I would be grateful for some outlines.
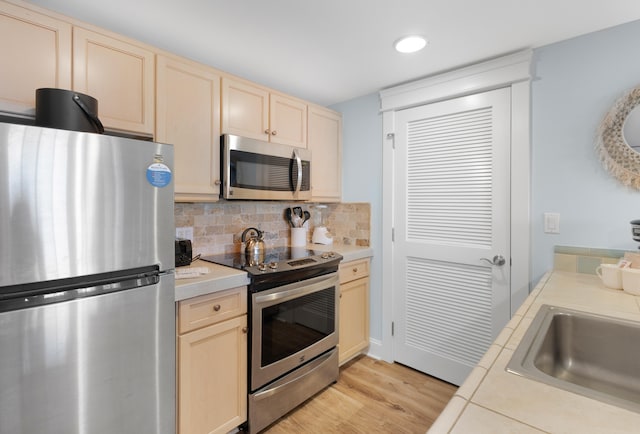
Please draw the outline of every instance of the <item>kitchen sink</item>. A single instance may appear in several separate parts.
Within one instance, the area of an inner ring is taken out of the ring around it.
[[[628,321],[556,306],[542,305],[507,366],[507,371],[566,390],[640,413],[640,322]]]

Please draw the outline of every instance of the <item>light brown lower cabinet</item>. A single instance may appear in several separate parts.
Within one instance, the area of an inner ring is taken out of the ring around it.
[[[246,287],[240,287],[229,290],[193,298],[179,302],[177,312],[177,344],[178,434],[211,434],[226,433],[247,420],[247,296]]]
[[[340,280],[340,304],[339,327],[339,360],[340,366],[363,352],[369,345],[369,289],[370,285],[369,270],[370,258],[341,263],[339,272]]]

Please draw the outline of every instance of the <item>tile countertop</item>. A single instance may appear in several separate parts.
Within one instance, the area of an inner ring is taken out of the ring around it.
[[[507,372],[506,367],[520,341],[541,305],[548,304],[615,317],[640,321],[640,298],[621,291],[605,288],[597,276],[567,272],[555,271],[545,275],[495,341],[450,401],[445,409],[428,432],[429,434],[450,433],[582,433],[624,433],[639,432],[640,422],[640,413],[638,413],[573,393]]]
[[[191,268],[204,267],[208,268],[208,273],[197,277],[182,279],[176,279],[175,296],[175,301],[180,301],[194,297],[224,290],[241,286],[245,286],[249,284],[249,279],[246,272],[229,267],[198,260],[193,262],[190,266],[180,267],[176,270],[187,270]]]
[[[176,279],[175,297],[175,301],[179,301],[198,296],[249,284],[249,279],[246,272],[200,260],[199,260],[186,267],[179,267],[178,270],[183,270],[196,267],[206,267],[209,272],[200,276],[186,279]],[[334,251],[340,253],[343,257],[343,262],[346,262],[373,256],[373,250],[369,247],[364,247],[340,245],[334,245],[330,246],[314,244],[310,244],[305,247],[310,250],[329,251]]]

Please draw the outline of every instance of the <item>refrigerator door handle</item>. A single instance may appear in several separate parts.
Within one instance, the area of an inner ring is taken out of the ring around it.
[[[92,281],[88,279],[82,283],[53,285],[43,289],[37,289],[31,288],[27,285],[22,285],[24,291],[7,294],[0,294],[0,313],[5,312],[66,301],[133,289],[156,284],[160,281],[160,275],[157,271],[150,273],[140,273],[136,275],[124,276],[107,281],[103,278]]]

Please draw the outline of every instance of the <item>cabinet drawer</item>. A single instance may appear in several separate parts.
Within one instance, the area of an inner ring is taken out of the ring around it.
[[[205,295],[178,302],[178,309],[178,333],[180,334],[244,314],[247,312],[247,296],[246,287],[239,287],[228,290]]]
[[[367,258],[365,259],[359,260],[343,263],[339,266],[339,270],[340,284],[352,281],[369,275],[369,264],[370,260]]]

